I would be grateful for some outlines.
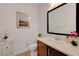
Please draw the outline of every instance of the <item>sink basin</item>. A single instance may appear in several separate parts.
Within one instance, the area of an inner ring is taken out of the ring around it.
[[[70,37],[68,38],[64,37],[60,38],[61,37],[54,37],[56,38],[52,37],[43,37],[45,38],[41,38],[40,37],[41,41],[49,43],[52,42],[56,44],[58,43],[63,44],[70,46],[72,46],[71,41],[74,40]],[[78,41],[77,42],[79,47],[79,39],[77,39]],[[43,41],[43,39],[44,39],[44,40]],[[75,40],[76,40],[76,39],[75,38]]]
[[[45,39],[52,42],[53,41],[55,41],[59,43],[63,43],[67,45],[71,45],[71,43],[70,43],[73,39],[71,37],[67,38],[66,37],[62,38],[56,37],[57,38],[51,37],[46,37]]]
[[[70,38],[66,38],[58,41],[60,41],[60,42],[70,46],[73,46],[71,42],[72,42],[73,38],[69,37]],[[75,40],[75,41],[78,45],[79,47],[79,39],[78,38],[73,40]]]

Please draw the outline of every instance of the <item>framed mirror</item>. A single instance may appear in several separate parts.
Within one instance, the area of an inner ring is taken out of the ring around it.
[[[62,3],[62,4],[52,9],[47,12],[47,33],[51,34],[64,35],[69,35],[71,31],[78,31],[78,27],[77,29],[78,25],[77,24],[79,23],[76,23],[76,9],[77,11],[76,7],[76,3]],[[77,21],[78,21],[78,20],[77,19]]]

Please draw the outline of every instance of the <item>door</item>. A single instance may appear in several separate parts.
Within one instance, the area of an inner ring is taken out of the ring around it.
[[[44,44],[38,41],[37,44],[37,52],[38,56],[47,56],[47,46]]]
[[[67,56],[67,55],[53,48],[50,48],[50,56]]]
[[[2,49],[2,55],[4,56],[8,56],[12,55],[12,45],[9,41],[8,43],[3,44]]]
[[[2,54],[2,44],[0,44],[0,57]]]

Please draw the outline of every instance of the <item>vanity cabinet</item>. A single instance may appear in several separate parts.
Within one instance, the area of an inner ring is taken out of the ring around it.
[[[13,52],[12,47],[12,42],[3,42],[1,43],[0,41],[0,56],[8,56],[12,55],[12,50]]]
[[[37,41],[37,52],[38,56],[67,56],[67,55],[51,47],[39,41]]]
[[[3,43],[2,49],[3,53],[2,51],[2,55],[7,56],[13,55],[12,54],[12,44],[10,43],[5,43],[4,45]]]
[[[2,54],[2,48],[1,50],[2,46],[1,44],[0,47],[0,57]]]

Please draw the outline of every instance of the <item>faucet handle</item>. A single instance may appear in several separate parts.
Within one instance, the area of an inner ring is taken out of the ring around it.
[[[69,36],[66,37],[69,38]]]

